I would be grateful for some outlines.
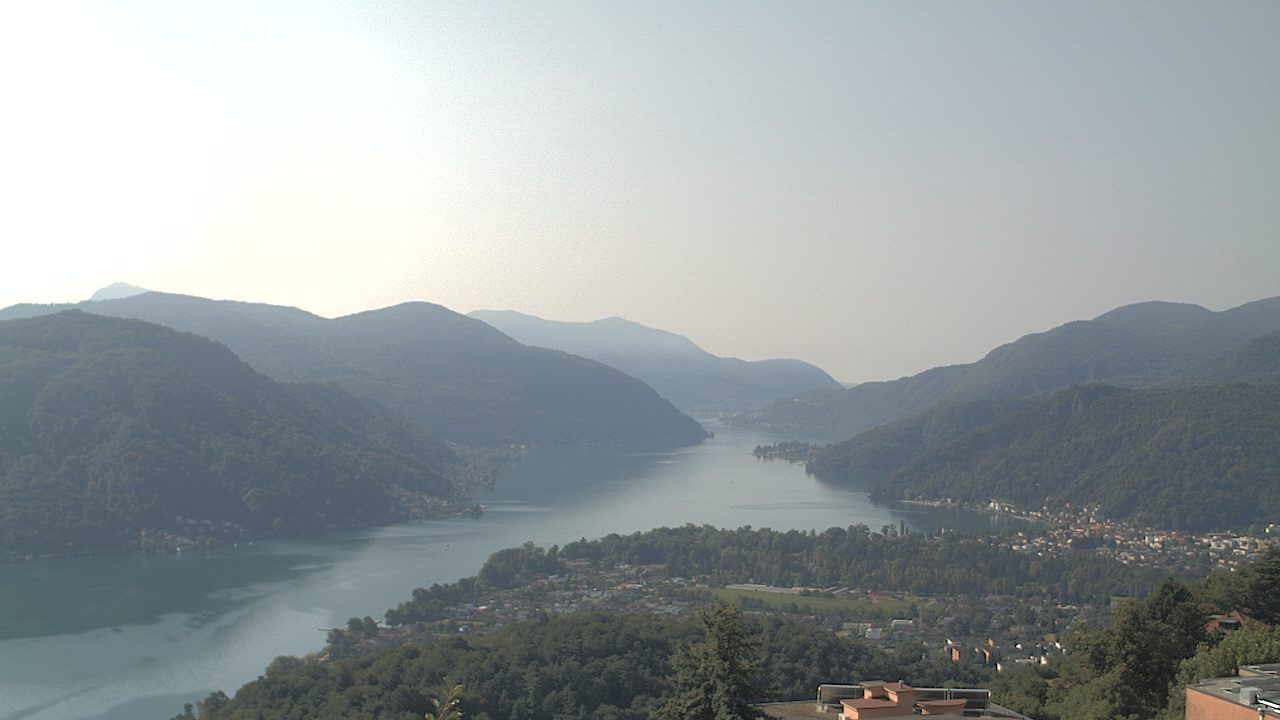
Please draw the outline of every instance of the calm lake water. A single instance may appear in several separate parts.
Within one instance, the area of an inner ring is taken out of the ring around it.
[[[499,475],[495,491],[480,499],[488,508],[481,518],[418,522],[294,541],[261,542],[212,552],[166,556],[81,558],[0,565],[0,720],[167,719],[217,688],[231,692],[258,675],[276,655],[303,655],[322,647],[326,630],[353,616],[380,615],[422,586],[475,574],[489,553],[530,540],[543,545],[685,523],[806,529],[863,524],[875,529],[904,520],[913,530],[980,529],[1005,521],[977,513],[931,508],[874,505],[860,489],[826,485],[786,462],[756,460],[749,452],[754,445],[786,439],[707,424],[718,436],[698,446],[665,453],[635,453],[577,450],[550,452],[525,459]]]

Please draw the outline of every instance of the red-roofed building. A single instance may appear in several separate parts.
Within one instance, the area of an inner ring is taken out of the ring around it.
[[[840,700],[843,707],[842,717],[848,720],[863,720],[867,718],[880,718],[897,717],[914,714],[916,690],[903,682],[886,683],[879,681],[863,682],[864,696],[861,698]]]
[[[922,715],[1017,720],[1031,720],[1024,716],[991,702],[989,690],[974,688],[917,688],[903,682],[865,681],[859,684],[844,685],[832,684],[819,684],[816,700],[766,704],[761,706],[768,716],[785,720],[862,720],[888,718],[911,718]]]

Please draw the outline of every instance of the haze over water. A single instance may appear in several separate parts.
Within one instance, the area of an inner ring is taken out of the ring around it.
[[[419,522],[291,541],[263,542],[206,553],[142,557],[130,555],[49,560],[0,566],[0,720],[167,718],[216,688],[231,692],[255,677],[279,654],[301,655],[322,648],[326,630],[353,616],[376,616],[409,597],[412,588],[474,575],[491,552],[531,540],[543,545],[685,523],[807,529],[864,524],[874,529],[903,520],[913,529],[986,528],[999,520],[974,513],[874,505],[861,490],[825,485],[787,462],[755,460],[749,452],[754,445],[784,439],[708,424],[718,436],[700,445],[660,454],[579,449],[554,451],[530,457],[501,473],[494,491],[481,499],[488,508],[481,518]]]

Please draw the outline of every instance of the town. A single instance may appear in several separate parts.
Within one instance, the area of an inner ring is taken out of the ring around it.
[[[1280,525],[1274,524],[1253,528],[1250,533],[1204,533],[1146,528],[1102,517],[1098,507],[1068,507],[1061,511],[1052,511],[1047,508],[1029,511],[994,500],[979,508],[1031,521],[1032,529],[1017,531],[1012,538],[994,537],[992,541],[1005,542],[1014,549],[1034,554],[1059,553],[1084,550],[1125,563],[1167,570],[1176,574],[1202,574],[1211,570],[1234,570],[1248,563],[1269,547],[1280,544]],[[960,506],[954,502],[928,504]]]

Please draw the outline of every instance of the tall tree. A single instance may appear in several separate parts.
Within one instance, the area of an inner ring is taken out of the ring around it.
[[[1247,571],[1245,602],[1247,611],[1254,617],[1272,625],[1280,625],[1280,546],[1272,546],[1253,562]]]
[[[672,660],[677,674],[673,678],[678,694],[663,707],[661,715],[668,720],[746,720],[765,717],[764,712],[752,704],[760,694],[756,681],[760,668],[757,642],[748,636],[741,611],[727,604],[718,604],[712,608],[701,612],[700,617],[706,629],[706,637],[701,641],[681,646]]]
[[[1144,602],[1125,602],[1117,608],[1112,624],[1096,631],[1080,631],[1072,634],[1073,657],[1066,661],[1056,692],[1061,703],[1053,712],[1066,720],[1096,720],[1100,718],[1152,718],[1166,706],[1170,684],[1175,680],[1181,661],[1195,654],[1198,644],[1205,639],[1203,627],[1205,616],[1198,601],[1186,586],[1174,580],[1167,580]]]
[[[464,686],[453,682],[448,675],[442,679],[445,689],[444,694],[437,698],[432,699],[433,711],[426,713],[425,720],[460,720],[464,716],[459,706]]]

